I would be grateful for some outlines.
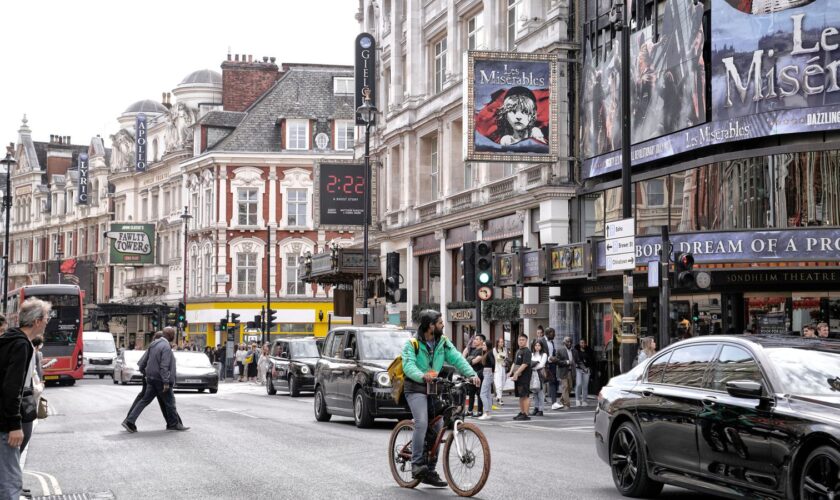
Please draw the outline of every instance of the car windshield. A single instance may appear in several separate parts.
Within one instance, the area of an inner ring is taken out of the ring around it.
[[[85,352],[92,353],[112,353],[116,352],[114,342],[106,340],[87,340],[83,342],[84,346],[83,347]]]
[[[312,341],[298,342],[291,342],[291,348],[292,356],[295,358],[314,358],[319,356],[317,345],[314,339]]]
[[[127,350],[123,352],[124,359],[126,364],[137,364],[142,357],[146,352],[143,350]]]
[[[364,331],[360,332],[361,345],[360,359],[373,360],[388,360],[396,358],[401,352],[404,345],[411,335],[408,331],[402,330],[377,330],[375,331]]]
[[[797,348],[768,348],[767,353],[775,368],[786,394],[806,396],[835,396],[840,397],[840,352]]]
[[[209,359],[204,353],[182,352],[174,352],[177,367],[207,368],[211,367]]]

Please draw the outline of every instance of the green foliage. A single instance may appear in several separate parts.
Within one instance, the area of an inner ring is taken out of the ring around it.
[[[483,312],[483,317],[489,321],[512,322],[517,322],[520,320],[519,309],[522,302],[516,297],[511,299],[493,299],[485,302]]]
[[[447,309],[473,309],[477,306],[474,301],[452,301],[447,304]]]

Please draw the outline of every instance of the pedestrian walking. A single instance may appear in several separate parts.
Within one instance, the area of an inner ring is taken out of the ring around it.
[[[128,431],[132,433],[137,431],[136,424],[137,419],[148,404],[155,398],[162,398],[165,410],[164,414],[168,430],[183,431],[190,429],[180,422],[177,412],[173,390],[176,377],[176,363],[170,344],[174,339],[176,330],[172,327],[166,327],[163,331],[163,336],[152,342],[146,354],[145,364],[138,364],[146,379],[146,387],[143,397],[130,411],[126,419],[122,422],[122,426]]]
[[[509,360],[507,350],[505,347],[505,342],[503,338],[498,338],[492,353],[494,358],[495,367],[494,372],[494,382],[496,394],[496,399],[499,406],[503,406],[503,392],[504,386],[507,380],[507,373],[509,366]]]
[[[509,375],[515,384],[514,389],[515,396],[519,398],[519,405],[520,411],[514,418],[514,420],[531,420],[528,415],[530,391],[530,384],[532,372],[531,363],[532,354],[528,346],[528,339],[526,333],[520,333],[517,339],[519,348],[515,356]]]
[[[32,359],[30,364],[33,371],[29,376],[31,382],[24,387],[24,399],[28,399],[36,405],[28,407],[29,412],[25,412],[22,406],[21,413],[22,417],[21,421],[24,434],[24,439],[21,445],[20,450],[21,454],[24,452],[31,437],[34,425],[34,421],[37,419],[37,405],[44,388],[43,383],[43,369],[42,365],[43,359],[40,351],[43,343],[42,337],[37,337],[31,341],[34,349]],[[32,412],[33,408],[36,412]]]
[[[148,361],[149,350],[146,350],[138,362],[138,368],[143,376],[141,379],[141,389],[135,399],[132,403],[126,415],[128,416],[142,400],[145,394],[147,387],[147,383],[145,375],[145,371]],[[167,419],[167,411],[164,398],[160,396],[156,397],[161,413],[165,420]],[[153,342],[164,337],[164,333],[162,331],[158,331],[153,336],[152,340]],[[180,416],[176,412],[177,419],[180,424],[181,422]]]
[[[576,407],[587,407],[587,399],[589,392],[589,383],[591,372],[595,366],[595,359],[594,352],[585,339],[581,339],[573,352],[576,370],[575,385],[575,393]]]
[[[484,339],[484,356],[483,375],[481,379],[480,397],[483,405],[483,414],[477,419],[482,420],[488,420],[491,418],[492,402],[492,387],[494,379],[495,357],[492,353],[493,348],[491,341]],[[479,335],[483,337],[480,333]]]
[[[551,406],[553,410],[562,409],[566,410],[571,407],[570,398],[570,393],[573,389],[575,372],[574,361],[574,356],[572,350],[571,337],[565,337],[562,345],[557,352],[557,376],[561,386],[561,401]]]
[[[21,404],[24,388],[30,385],[34,368],[33,364],[34,355],[33,340],[42,336],[48,321],[51,308],[50,304],[38,299],[26,299],[20,306],[18,320],[20,327],[7,329],[0,338],[0,407],[0,473],[0,497],[4,500],[18,500],[22,493],[22,472],[20,464],[20,448],[24,440],[22,425]]]
[[[468,353],[465,358],[481,380],[483,373],[484,361],[487,356],[487,351],[485,343],[485,337],[481,334],[475,334],[471,340]],[[469,399],[466,411],[467,416],[475,417],[483,415],[484,405],[480,396],[480,386],[472,385],[467,385],[467,393]]]
[[[258,363],[257,380],[258,384],[264,384],[266,381],[266,375],[268,370],[269,356],[269,348],[268,344],[263,345],[259,356]]]
[[[245,371],[245,361],[247,354],[244,344],[240,344],[238,349],[235,354],[235,358],[234,375],[238,382],[242,382],[246,376]]]
[[[556,354],[557,350],[555,343],[556,332],[554,328],[549,327],[545,332],[546,344],[547,348],[545,352],[548,358],[545,371],[546,377],[547,402],[553,406],[557,401],[558,380],[557,379],[557,358]]]
[[[246,357],[247,367],[246,371],[247,373],[248,381],[252,382],[256,382],[257,374],[257,365],[259,357],[259,352],[255,343],[252,343],[248,351],[248,356]]]
[[[532,354],[531,362],[532,370],[532,377],[531,386],[534,397],[534,408],[532,412],[532,416],[543,416],[545,394],[543,389],[545,378],[544,373],[547,362],[547,354],[543,351],[544,339],[535,339],[532,344],[531,348]]]

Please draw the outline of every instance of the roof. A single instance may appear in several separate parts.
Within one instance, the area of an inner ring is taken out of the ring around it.
[[[239,112],[215,110],[209,112],[198,120],[198,124],[216,127],[234,128],[239,125],[246,115],[246,112]]]
[[[142,100],[134,103],[125,109],[124,113],[137,113],[141,112],[146,113],[167,113],[168,109],[159,102],[152,100]]]
[[[748,343],[755,344],[763,348],[807,348],[812,349],[836,351],[840,352],[840,341],[832,338],[808,338],[793,334],[766,334],[764,335],[713,335],[693,337],[670,345],[687,345],[691,343],[704,342],[715,342],[732,341],[738,343]]]
[[[280,78],[268,91],[246,110],[246,115],[231,134],[211,149],[219,151],[280,152],[280,128],[276,125],[278,118],[325,119],[353,119],[355,111],[354,106],[354,97],[350,95],[335,95],[333,91],[333,78],[338,77],[353,77],[353,68],[346,66],[289,65],[289,69]]]
[[[186,76],[180,83],[180,85],[189,84],[201,84],[222,85],[222,75],[218,72],[208,69],[195,71]]]

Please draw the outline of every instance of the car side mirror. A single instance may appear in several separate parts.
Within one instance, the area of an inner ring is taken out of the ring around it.
[[[746,380],[738,380],[734,381],[730,381],[726,383],[726,390],[729,395],[736,398],[755,399],[761,399],[764,395],[763,385],[758,382]]]
[[[288,359],[289,357],[288,352],[283,352],[280,354],[280,358],[283,359]]]
[[[353,348],[345,348],[343,351],[343,357],[346,359],[352,359],[355,357],[355,353]]]

